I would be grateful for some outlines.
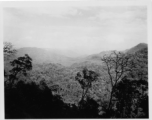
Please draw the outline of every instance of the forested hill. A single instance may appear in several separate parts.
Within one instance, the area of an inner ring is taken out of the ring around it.
[[[4,63],[5,102],[5,117],[8,118],[68,118],[148,118],[149,114],[148,107],[148,51],[146,44],[140,44],[127,50],[121,52],[115,51],[111,51],[101,52],[97,54],[91,55],[85,57],[75,58],[66,57],[62,55],[56,54],[50,51],[49,52],[43,49],[37,48],[24,48],[16,50],[13,50],[11,44],[7,43],[4,47]],[[9,58],[16,54],[17,58]]]
[[[17,53],[17,57],[19,57],[25,54],[28,54],[33,60],[33,64],[51,63],[58,63],[65,66],[69,66],[81,63],[88,63],[101,64],[101,58],[105,55],[107,55],[113,52],[111,51],[103,51],[99,53],[90,55],[88,56],[84,56],[78,57],[78,54],[73,52],[69,52],[69,56],[67,57],[66,51],[56,51],[49,49],[51,50],[46,50],[46,49],[30,47],[25,47],[27,48],[21,48],[16,51],[18,51]],[[124,51],[127,53],[134,53],[142,49],[147,47],[147,44],[143,43],[141,43],[137,45],[136,46],[131,48],[127,50]],[[72,57],[71,55],[72,53]],[[75,54],[75,58],[74,56]]]
[[[141,43],[133,47],[126,51],[128,53],[134,53],[140,50],[148,47],[149,46],[145,43]]]

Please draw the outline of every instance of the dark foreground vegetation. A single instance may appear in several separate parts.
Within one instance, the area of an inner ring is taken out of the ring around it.
[[[76,64],[69,67],[65,67],[59,64],[33,64],[32,59],[27,53],[21,57],[15,57],[16,52],[10,43],[4,43],[4,57],[5,65],[4,74],[5,78],[4,82],[5,88],[5,118],[49,118],[149,118],[148,97],[148,59],[147,48],[144,48],[136,52],[131,54],[118,52],[114,51],[110,54],[102,57],[101,60],[101,65],[97,64],[90,63],[86,63]]]

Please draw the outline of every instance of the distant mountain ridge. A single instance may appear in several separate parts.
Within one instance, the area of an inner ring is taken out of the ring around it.
[[[148,47],[149,46],[145,43],[139,43],[139,44],[129,49],[122,51],[120,51],[120,52],[132,54],[140,50]],[[114,50],[110,50],[112,51],[103,51],[97,54],[95,54],[85,57],[88,59],[96,59],[97,61],[97,59],[101,60],[101,58],[105,55],[111,54]]]
[[[66,62],[70,60],[71,60],[73,59],[62,55],[60,55],[54,52],[45,50],[46,49],[38,48],[31,48],[27,47],[29,48],[21,48],[16,51],[18,51],[17,53],[17,57],[22,56],[25,54],[27,54],[33,59],[33,63],[39,63],[37,64],[46,63],[58,63],[66,65]]]
[[[33,63],[41,64],[44,63],[57,63],[61,64],[65,66],[71,66],[72,64],[87,63],[95,63],[100,64],[101,62],[101,58],[105,55],[111,54],[110,53],[114,50],[110,51],[103,51],[99,53],[81,57],[76,57],[79,55],[75,53],[74,52],[70,54],[73,54],[73,57],[67,57],[66,54],[67,56],[66,52],[62,51],[60,54],[60,51],[56,51],[49,49],[38,48],[32,47],[27,47],[25,48],[21,48],[16,51],[18,51],[17,53],[17,57],[24,56],[22,55],[27,54],[33,59]],[[121,52],[128,53],[132,54],[138,51],[147,47],[148,45],[145,43],[141,43],[129,49],[128,49]],[[74,59],[74,55],[76,54],[76,56]],[[70,53],[70,51],[68,52]]]
[[[139,44],[133,47],[126,51],[128,53],[134,53],[140,50],[148,47],[149,46],[145,43],[139,43]]]

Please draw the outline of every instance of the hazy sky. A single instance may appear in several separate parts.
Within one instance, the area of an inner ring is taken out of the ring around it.
[[[11,42],[14,46],[18,48],[23,47],[31,47],[48,48],[66,50],[74,50],[85,54],[89,54],[96,53],[107,50],[124,50],[138,44],[142,42],[147,43],[147,11],[146,6],[108,6],[63,6],[49,6],[51,7],[27,8],[28,7],[22,8],[4,8],[3,14],[4,26],[3,25],[4,31],[4,41]]]

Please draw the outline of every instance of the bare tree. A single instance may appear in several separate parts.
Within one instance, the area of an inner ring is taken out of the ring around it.
[[[131,59],[131,55],[122,53],[120,52],[113,51],[110,55],[103,56],[103,58],[101,59],[105,64],[105,68],[108,74],[109,79],[110,81],[111,89],[109,90],[110,92],[110,98],[107,109],[107,112],[110,112],[113,99],[113,94],[115,90],[115,88],[117,84],[126,74],[132,70],[131,68],[133,67],[130,67],[134,65],[134,64]]]

